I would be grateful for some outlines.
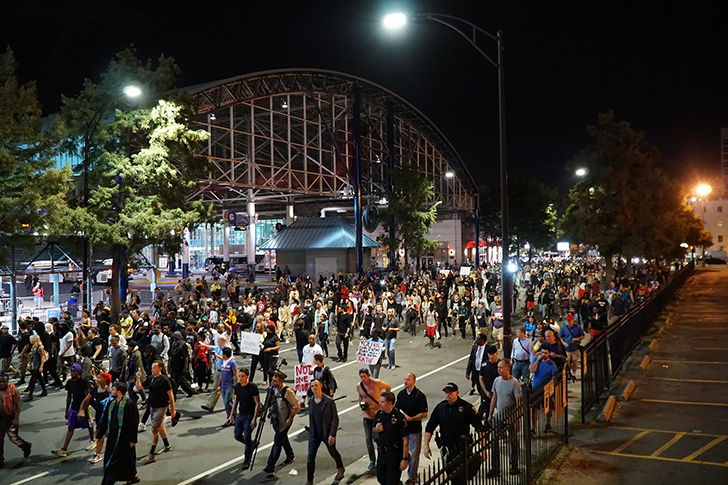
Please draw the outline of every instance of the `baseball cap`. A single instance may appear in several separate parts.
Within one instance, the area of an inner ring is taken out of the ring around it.
[[[450,392],[457,391],[459,390],[457,384],[453,383],[454,382],[450,382],[446,384],[446,385],[443,389],[444,392]]]

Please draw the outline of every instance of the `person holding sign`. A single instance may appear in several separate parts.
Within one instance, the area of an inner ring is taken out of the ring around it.
[[[378,344],[381,349],[378,358],[374,364],[369,363],[369,369],[372,377],[377,378],[379,377],[385,350],[384,346],[385,342],[380,337],[379,330],[375,328],[371,330],[371,337],[368,341],[370,349],[373,344]]]

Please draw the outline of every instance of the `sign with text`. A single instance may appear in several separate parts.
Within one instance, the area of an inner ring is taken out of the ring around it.
[[[305,396],[309,390],[311,378],[311,366],[304,364],[299,364],[294,367],[295,383],[295,392],[296,396]]]
[[[359,347],[357,353],[357,362],[363,363],[369,365],[376,365],[379,361],[381,355],[384,348],[384,342],[376,342],[361,340],[359,343]]]
[[[548,415],[550,408],[550,399],[554,394],[554,383],[551,379],[544,387],[544,413]]]
[[[260,349],[261,335],[256,333],[242,332],[240,342],[240,351],[247,354],[254,355],[259,355]]]

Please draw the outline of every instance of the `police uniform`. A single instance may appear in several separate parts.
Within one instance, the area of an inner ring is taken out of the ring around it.
[[[407,424],[404,416],[400,410],[394,408],[391,413],[386,413],[380,409],[376,414],[374,420],[374,426],[382,422],[383,430],[376,439],[378,446],[377,469],[377,480],[382,485],[400,485],[401,471],[400,466],[402,461],[407,459],[407,450],[404,449],[403,442],[403,437],[408,436]]]
[[[459,397],[456,401],[451,403],[447,400],[440,402],[435,408],[426,426],[426,432],[432,435],[437,427],[440,426],[441,444],[446,449],[445,458],[447,464],[451,463],[457,458],[462,458],[463,444],[462,437],[470,435],[470,425],[478,431],[483,431],[484,427],[475,407]],[[451,483],[455,484],[466,483],[465,475],[461,472],[453,477]],[[449,383],[445,389],[449,387],[458,390],[456,385]]]

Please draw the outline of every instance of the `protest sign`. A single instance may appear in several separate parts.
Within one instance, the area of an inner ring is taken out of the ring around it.
[[[369,365],[376,365],[379,360],[381,354],[384,347],[384,342],[372,342],[364,340],[359,341],[359,348],[357,352],[357,362],[363,363]]]
[[[310,386],[311,374],[311,365],[299,364],[294,367],[295,385],[295,394],[298,396],[305,396],[307,393]]]
[[[239,342],[240,348],[240,352],[253,355],[259,355],[260,349],[261,335],[256,333],[242,332],[241,334],[241,338]]]

